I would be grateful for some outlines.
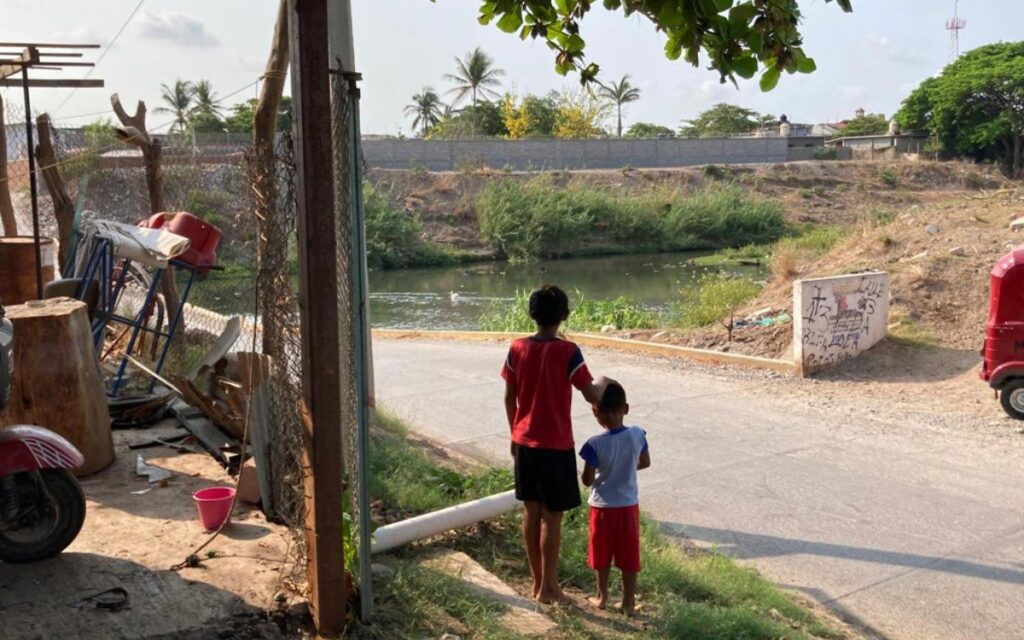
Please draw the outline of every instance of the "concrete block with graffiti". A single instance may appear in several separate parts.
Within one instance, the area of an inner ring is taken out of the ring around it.
[[[884,272],[872,272],[860,274],[802,280],[794,282],[794,358],[798,373],[804,375],[850,360],[875,345],[887,336],[890,289],[889,274]]]

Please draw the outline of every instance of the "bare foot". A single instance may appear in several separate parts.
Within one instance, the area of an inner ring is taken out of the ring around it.
[[[587,602],[598,609],[603,610],[606,608],[606,597],[596,596],[587,598]]]
[[[559,589],[555,591],[542,590],[539,593],[536,598],[540,603],[550,605],[562,605],[571,604],[572,600]]]
[[[621,613],[627,617],[633,617],[637,615],[641,608],[640,606],[637,606],[631,603],[627,604],[628,603],[622,602],[618,608]]]
[[[531,592],[531,596],[534,600],[538,599],[541,591],[541,586],[539,581],[535,581],[532,585]]]

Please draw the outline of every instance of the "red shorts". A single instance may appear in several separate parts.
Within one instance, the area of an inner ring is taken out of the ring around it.
[[[625,572],[636,573],[641,570],[640,555],[639,505],[617,508],[601,508],[589,506],[589,528],[588,565],[596,571],[610,568],[613,558],[616,567]]]

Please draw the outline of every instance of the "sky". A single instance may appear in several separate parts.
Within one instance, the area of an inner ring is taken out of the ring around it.
[[[792,122],[829,122],[851,117],[857,108],[890,116],[919,81],[940,71],[950,57],[950,38],[944,27],[953,10],[953,0],[853,0],[854,14],[845,14],[832,2],[802,0],[804,50],[818,62],[816,73],[785,76],[774,91],[762,94],[754,81],[720,85],[717,72],[664,58],[662,38],[645,19],[605,11],[598,1],[581,26],[589,60],[601,65],[603,78],[616,79],[629,73],[642,98],[626,107],[624,122],[646,121],[673,127],[716,103],[727,102],[777,115],[785,113]],[[92,60],[104,56],[90,76],[107,81],[103,89],[41,89],[33,92],[34,111],[48,111],[61,126],[75,126],[109,116],[109,96],[116,91],[127,106],[142,98],[152,113],[160,103],[160,86],[179,80],[209,79],[227,105],[257,96],[257,80],[266,62],[277,6],[276,0],[145,0],[116,42],[110,43],[140,0],[3,0],[0,41],[92,42],[104,47],[88,54]],[[551,51],[541,42],[526,41],[477,22],[478,0],[352,0],[357,69],[363,74],[362,124],[364,133],[409,134],[412,121],[402,113],[414,93],[429,85],[450,100],[442,75],[453,70],[455,58],[480,45],[505,72],[503,88],[521,94],[576,88],[576,79],[557,76]],[[960,34],[961,52],[985,44],[1024,38],[1024,3],[1019,0],[961,0],[958,12],[968,25]],[[20,110],[20,89],[0,89],[3,99]],[[167,114],[151,114],[148,125],[155,128],[171,119]],[[83,77],[83,69],[68,69],[63,77]]]

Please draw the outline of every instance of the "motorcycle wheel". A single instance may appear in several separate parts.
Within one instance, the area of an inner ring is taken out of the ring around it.
[[[80,531],[85,519],[86,507],[84,494],[73,474],[66,469],[42,470],[40,474],[53,503],[40,505],[40,511],[35,521],[15,530],[0,531],[0,560],[13,563],[32,562],[56,556],[72,542]]]

